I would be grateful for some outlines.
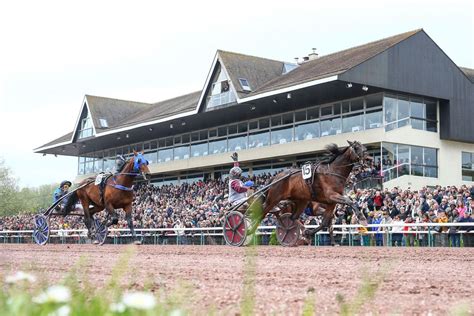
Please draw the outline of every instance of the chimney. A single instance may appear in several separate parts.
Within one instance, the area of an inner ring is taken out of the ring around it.
[[[316,48],[312,48],[312,54],[311,52],[308,56],[309,60],[313,60],[318,58],[318,54],[316,52]]]

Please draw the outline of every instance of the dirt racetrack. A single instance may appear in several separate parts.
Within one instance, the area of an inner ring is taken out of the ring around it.
[[[119,259],[129,249],[129,268],[122,280],[124,287],[141,288],[149,285],[152,290],[167,293],[184,292],[194,314],[202,314],[214,309],[218,314],[231,315],[240,313],[242,302],[246,302],[246,295],[254,296],[255,314],[273,314],[300,315],[307,304],[313,304],[316,314],[338,314],[344,306],[349,306],[349,311],[365,314],[428,314],[439,315],[460,311],[474,314],[474,248],[390,248],[362,247],[304,247],[290,248],[268,246],[240,248],[221,246],[170,246],[62,245],[0,244],[0,276],[20,269],[34,272],[45,277],[51,282],[60,281],[79,258],[84,257],[89,281],[103,287]]]

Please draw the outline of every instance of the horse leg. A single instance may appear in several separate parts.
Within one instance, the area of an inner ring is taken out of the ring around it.
[[[107,221],[106,226],[109,227],[112,225],[116,225],[118,222],[118,216],[115,211],[114,207],[109,203],[108,202],[105,206],[106,210],[108,214],[107,216],[108,220]]]
[[[92,231],[92,217],[90,213],[89,206],[90,201],[86,198],[81,198],[80,201],[83,208],[84,216],[84,222],[86,227],[88,231],[88,236],[92,241],[93,236]]]
[[[132,208],[131,204],[128,206],[123,208],[126,214],[126,220],[129,228],[132,235],[133,241],[136,244],[141,244],[141,242],[137,240],[135,231],[134,230],[132,214]]]

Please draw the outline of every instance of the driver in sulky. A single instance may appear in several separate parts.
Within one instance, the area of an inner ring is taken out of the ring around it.
[[[231,205],[235,205],[245,201],[247,198],[247,193],[254,185],[253,181],[246,181],[245,183],[241,180],[242,170],[239,166],[238,155],[235,151],[231,157],[234,162],[234,166],[230,169],[229,178],[229,195],[228,199]]]

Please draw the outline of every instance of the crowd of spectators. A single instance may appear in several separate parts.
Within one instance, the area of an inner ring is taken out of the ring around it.
[[[228,191],[227,180],[209,179],[205,181],[175,185],[154,186],[147,183],[135,186],[135,199],[133,203],[133,219],[135,228],[185,228],[222,227],[225,211],[228,207],[227,195]],[[434,188],[424,188],[420,190],[403,190],[395,188],[391,190],[365,189],[352,190],[347,193],[362,208],[369,222],[375,224],[435,222],[474,222],[474,186],[448,187],[438,186]],[[427,245],[427,235],[422,233],[417,234],[409,233],[414,228],[405,226],[391,228],[391,241],[384,232],[387,228],[360,228],[355,240],[362,245],[386,245],[391,242],[393,246],[411,245]],[[14,216],[0,217],[0,230],[30,230],[34,228],[33,215],[22,214]],[[474,227],[445,227],[439,228],[433,227],[433,231],[442,233],[436,240],[436,244],[459,246],[460,242],[458,231],[474,230]],[[56,216],[50,218],[50,228],[55,229],[84,229],[83,217],[67,216]],[[336,208],[334,224],[354,223],[352,212],[339,204]],[[373,165],[362,169],[357,169],[351,176],[355,183],[359,179],[375,175],[377,167]],[[267,173],[252,178],[256,186],[260,187],[269,183],[273,175]],[[310,215],[306,211],[301,220],[307,224],[319,224],[319,219]],[[118,210],[120,219],[115,228],[128,228],[123,211]],[[269,216],[263,220],[262,225],[275,225],[275,219]],[[339,241],[344,242],[345,235],[338,235]],[[377,231],[371,234],[367,230]]]

